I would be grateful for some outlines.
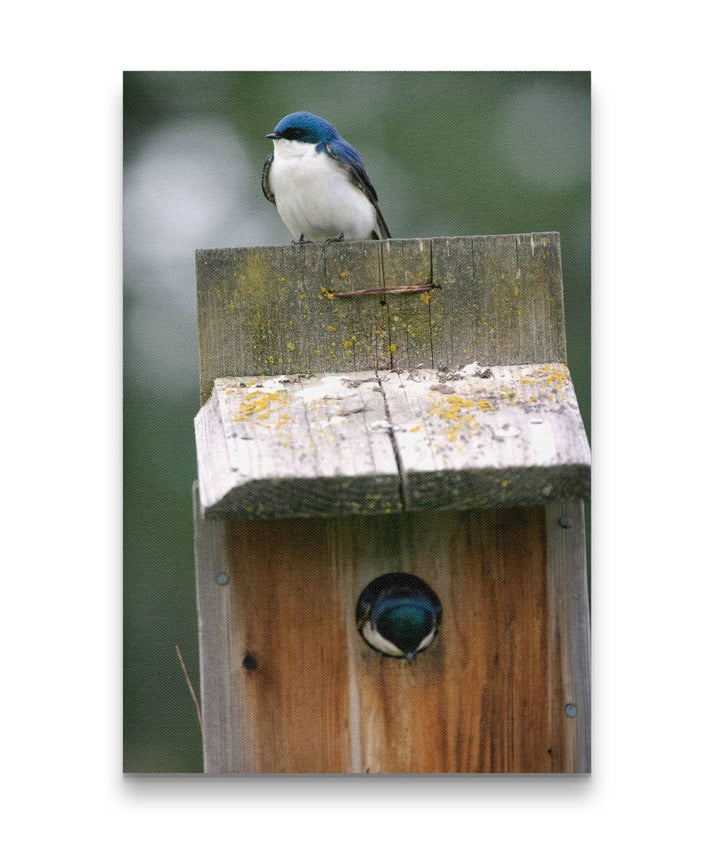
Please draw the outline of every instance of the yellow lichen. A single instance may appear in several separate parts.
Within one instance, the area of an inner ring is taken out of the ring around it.
[[[430,413],[444,423],[444,429],[446,437],[450,442],[455,442],[461,434],[467,431],[472,432],[480,430],[480,424],[475,417],[477,411],[488,412],[495,412],[497,409],[493,403],[486,399],[472,400],[457,394],[449,394],[435,400],[430,405]]]
[[[286,390],[279,390],[275,392],[266,392],[261,389],[245,393],[238,409],[235,421],[242,422],[252,418],[265,419],[269,416],[268,410],[271,404],[276,402],[281,405],[287,404],[288,394]]]

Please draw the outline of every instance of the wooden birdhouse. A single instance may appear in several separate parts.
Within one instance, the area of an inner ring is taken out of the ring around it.
[[[199,251],[197,255],[201,405],[197,420],[196,556],[205,770],[212,773],[588,773],[590,764],[589,629],[583,503],[589,492],[589,449],[566,362],[559,237],[551,234],[397,240]],[[385,574],[410,574],[429,587],[441,606],[441,620],[429,643],[415,655],[391,656],[372,646],[357,626],[362,591]]]

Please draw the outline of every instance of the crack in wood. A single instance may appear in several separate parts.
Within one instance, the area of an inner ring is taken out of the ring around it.
[[[382,397],[388,425],[387,432],[390,440],[398,471],[398,489],[400,505],[400,510],[405,511],[408,507],[408,502],[407,479],[402,457],[398,444],[392,420],[392,416],[387,398],[380,375],[376,373],[378,383]]]

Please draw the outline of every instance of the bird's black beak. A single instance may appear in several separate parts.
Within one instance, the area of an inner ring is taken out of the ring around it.
[[[405,654],[405,658],[407,659],[408,663],[412,663],[415,657],[415,654],[416,653],[413,652]]]
[[[275,132],[272,132],[268,134],[267,133],[266,138],[275,140],[280,138],[280,134],[279,134]]]

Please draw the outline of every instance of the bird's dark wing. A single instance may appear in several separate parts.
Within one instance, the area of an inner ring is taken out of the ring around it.
[[[265,196],[271,203],[275,204],[275,198],[270,187],[270,168],[274,157],[272,154],[266,159],[262,173],[262,189]]]
[[[338,139],[324,145],[326,152],[338,162],[348,173],[351,179],[364,194],[374,207],[376,212],[379,235],[373,233],[375,237],[383,239],[391,237],[386,223],[378,205],[377,194],[371,182],[360,157],[356,150],[343,139]]]
[[[367,596],[367,592],[364,591],[356,606],[356,612],[355,616],[357,629],[361,630],[363,626],[369,618],[372,608],[372,600]]]

